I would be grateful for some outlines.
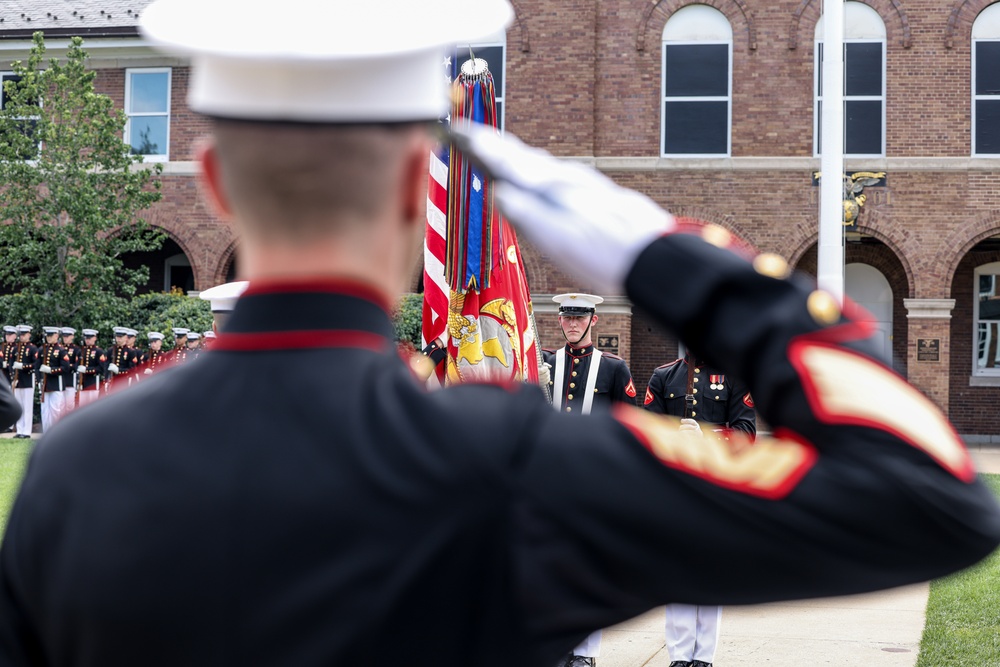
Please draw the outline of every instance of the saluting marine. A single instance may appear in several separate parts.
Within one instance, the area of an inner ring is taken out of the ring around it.
[[[79,391],[77,395],[78,404],[83,405],[92,402],[98,398],[100,394],[101,383],[107,371],[107,358],[103,349],[96,345],[98,330],[94,329],[82,329],[84,344],[80,351],[79,364],[76,369],[78,378],[78,385]]]
[[[696,438],[678,432],[677,419],[626,405],[588,417],[556,410],[529,383],[464,383],[429,392],[398,354],[390,311],[413,274],[413,257],[423,238],[430,128],[449,108],[441,63],[457,43],[471,43],[509,26],[515,14],[508,2],[477,0],[474,13],[458,0],[388,0],[381,2],[290,0],[281,12],[247,12],[237,0],[157,0],[144,8],[139,22],[151,43],[191,62],[190,110],[209,116],[200,164],[205,191],[237,233],[249,286],[213,347],[198,363],[155,375],[136,389],[115,394],[57,425],[31,456],[0,545],[0,664],[117,667],[148,663],[205,667],[223,664],[445,667],[551,667],[589,634],[671,601],[728,605],[847,594],[924,581],[958,571],[990,555],[1000,543],[1000,509],[951,424],[930,400],[887,367],[868,322],[856,321],[806,278],[777,275],[775,263],[741,256],[718,227],[686,232],[655,202],[585,165],[553,157],[492,128],[451,124],[454,144],[500,182],[493,191],[498,208],[534,248],[582,283],[627,299],[707,361],[747,381],[774,434],[740,451],[714,432]]]

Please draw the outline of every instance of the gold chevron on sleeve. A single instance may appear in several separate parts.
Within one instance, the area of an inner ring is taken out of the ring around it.
[[[857,424],[888,432],[924,451],[958,478],[970,481],[974,475],[974,468],[966,450],[953,428],[936,405],[895,373],[862,355],[820,343],[799,342],[793,343],[791,355],[797,366],[811,406],[821,421],[832,424]]]
[[[751,444],[738,433],[732,435],[732,441],[703,427],[703,435],[679,431],[679,420],[637,409],[626,408],[616,411],[615,415],[665,466],[692,474],[716,485],[751,495],[774,499],[785,497],[817,460],[814,447],[790,439],[761,437]]]

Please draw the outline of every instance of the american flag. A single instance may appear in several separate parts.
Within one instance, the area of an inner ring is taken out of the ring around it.
[[[447,329],[449,302],[449,290],[445,275],[447,210],[448,206],[448,172],[449,146],[443,144],[430,153],[427,204],[427,213],[424,252],[424,272],[423,279],[424,295],[422,325],[423,345],[427,345],[440,337],[444,342]],[[452,61],[450,57],[444,60],[444,75],[450,84],[452,77]],[[441,122],[449,122],[448,117]]]
[[[424,259],[422,336],[425,345],[440,338],[447,348],[447,367],[437,367],[437,382],[449,381],[514,380],[538,381],[538,351],[528,287],[515,233],[494,209],[491,184],[460,154],[450,154],[450,145],[441,146],[430,154]],[[455,85],[452,115],[462,122],[483,122],[496,128],[496,110],[492,76],[486,68],[467,79],[465,72]],[[451,57],[443,62],[449,84],[454,70]]]

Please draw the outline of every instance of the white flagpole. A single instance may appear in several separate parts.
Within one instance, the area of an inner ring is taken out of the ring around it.
[[[819,287],[831,293],[842,303],[844,292],[844,232],[843,228],[844,116],[843,88],[844,84],[843,50],[844,32],[844,0],[824,0],[823,7],[824,30],[823,35],[822,85],[820,209],[817,278]]]

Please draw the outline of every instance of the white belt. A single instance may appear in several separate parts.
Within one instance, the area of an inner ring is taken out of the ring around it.
[[[594,348],[587,378],[582,409],[582,414],[591,414],[596,383],[602,354],[599,349]],[[556,361],[553,385],[553,406],[555,410],[562,411],[562,403],[565,390],[564,384],[566,361],[566,355],[565,348],[561,348],[556,353]]]

